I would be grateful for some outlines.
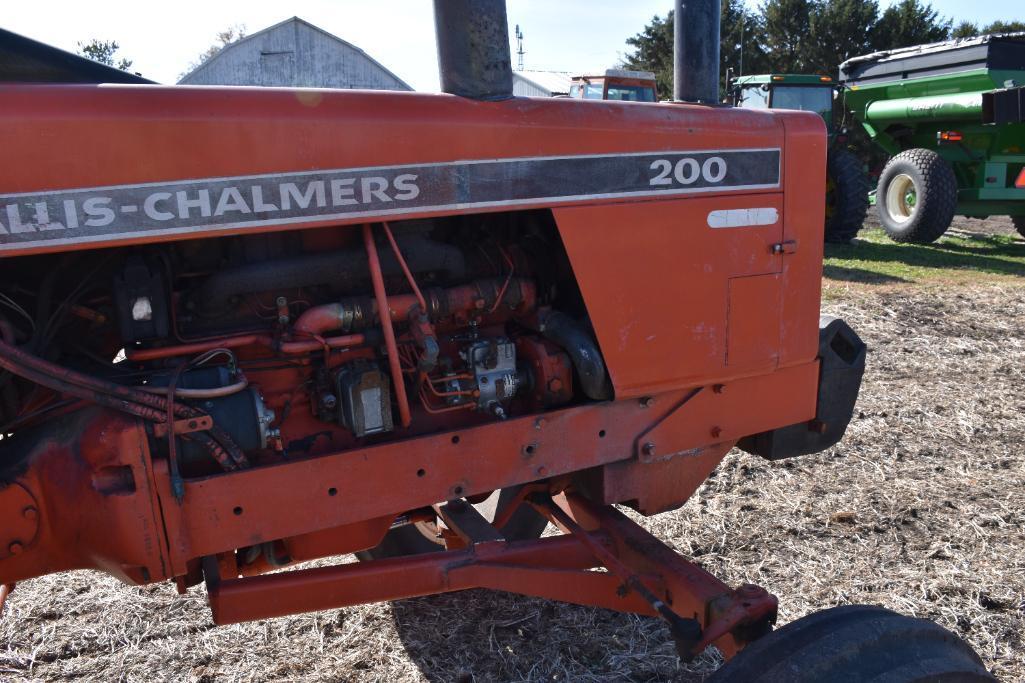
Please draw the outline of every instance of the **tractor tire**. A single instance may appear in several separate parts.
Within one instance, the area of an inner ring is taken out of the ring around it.
[[[868,194],[870,184],[859,159],[847,150],[838,148],[830,150],[827,160],[826,212],[824,234],[824,241],[834,243],[847,243],[857,235],[865,220],[869,205]]]
[[[983,682],[991,683],[997,680],[986,669],[977,654],[960,638],[932,621],[904,616],[877,606],[856,605],[831,608],[803,617],[757,640],[743,650],[708,679],[709,683],[737,683],[741,682],[788,683],[885,681],[889,683],[906,683],[932,681]]]
[[[877,188],[876,199],[880,223],[890,238],[896,242],[925,244],[933,242],[945,233],[951,223],[957,204],[957,182],[951,166],[934,151],[920,148],[905,151],[891,158],[881,174]]]
[[[1012,216],[1011,219],[1015,228],[1020,235],[1025,239],[1025,216]]]
[[[444,547],[429,537],[428,530],[411,524],[391,529],[379,545],[368,550],[355,553],[358,559],[364,561],[442,551]],[[530,506],[523,503],[510,518],[508,522],[499,530],[507,540],[530,540],[540,538],[547,525],[547,519]],[[486,501],[475,506],[490,522],[494,518],[495,512],[516,495],[517,488],[502,489]]]

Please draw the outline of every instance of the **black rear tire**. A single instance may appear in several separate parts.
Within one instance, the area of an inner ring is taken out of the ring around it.
[[[890,683],[911,683],[931,681],[992,683],[997,680],[986,669],[977,654],[960,638],[932,621],[907,617],[877,606],[856,605],[831,608],[803,617],[755,641],[710,677],[708,683],[784,682],[788,683],[886,681]]]
[[[897,242],[926,244],[933,242],[945,233],[951,223],[957,204],[957,182],[951,166],[934,151],[920,148],[905,151],[891,158],[881,174],[877,188],[876,201],[880,223],[890,238]]]
[[[355,553],[357,558],[363,561],[442,551],[445,547],[428,537],[426,530],[414,525],[405,525],[389,531],[379,545],[371,549]],[[529,505],[522,503],[511,516],[506,524],[498,529],[507,540],[529,540],[539,538],[547,527],[547,519]],[[496,511],[501,509],[515,497],[518,488],[508,488],[500,491],[490,510],[484,510],[486,503],[477,507],[489,521],[493,519]]]
[[[1011,218],[1015,228],[1020,235],[1025,239],[1025,216],[1012,216]]]
[[[824,234],[825,241],[833,243],[847,243],[857,235],[865,220],[869,205],[868,194],[870,184],[859,159],[849,151],[839,148],[829,150],[827,162],[826,212]]]

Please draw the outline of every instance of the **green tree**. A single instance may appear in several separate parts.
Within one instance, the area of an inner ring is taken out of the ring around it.
[[[625,68],[655,72],[658,93],[661,98],[671,97],[673,85],[673,22],[674,18],[672,10],[665,18],[654,16],[649,24],[645,26],[642,32],[626,40],[627,45],[632,48],[632,52],[626,55],[622,64]]]
[[[806,33],[809,53],[805,67],[807,72],[834,75],[839,64],[852,57],[873,52],[872,33],[878,19],[878,5],[876,0],[828,0],[814,4]]]
[[[123,70],[127,70],[133,65],[133,60],[122,57],[116,57],[116,53],[121,46],[115,41],[103,41],[94,38],[87,42],[78,42],[77,47],[77,54],[109,66]]]
[[[743,0],[721,0],[720,43],[720,87],[724,92],[727,69],[737,74],[743,65],[743,73],[753,73],[765,69],[765,55],[760,42],[760,24],[758,15],[745,10]],[[626,68],[655,72],[659,97],[671,97],[673,82],[674,16],[671,10],[665,18],[655,16],[642,32],[626,41],[633,51],[624,58],[622,65]]]
[[[950,36],[951,20],[941,18],[929,3],[923,4],[917,0],[902,0],[883,11],[872,33],[872,41],[874,49],[879,50],[893,49],[945,40]]]
[[[953,27],[950,37],[956,39],[962,39],[976,36],[980,33],[978,25],[972,22],[966,21],[962,21]]]
[[[761,23],[759,14],[748,11],[743,0],[721,0],[721,23],[720,72],[723,90],[725,90],[727,72],[737,75],[759,73],[768,69],[767,58],[761,39]]]
[[[983,33],[989,34],[992,33],[999,33],[1020,32],[1025,31],[1025,21],[1016,20],[1008,21],[997,20],[987,26],[983,29]]]
[[[811,0],[766,0],[760,8],[761,16],[761,41],[766,57],[766,67],[769,71],[788,73],[800,73],[809,70],[810,45],[808,33],[812,14],[817,5]]]
[[[1021,32],[1025,31],[1025,21],[1016,20],[1008,21],[997,20],[981,28],[973,22],[963,21],[956,25],[951,32],[950,37],[960,39],[973,37],[987,34],[1000,33]]]

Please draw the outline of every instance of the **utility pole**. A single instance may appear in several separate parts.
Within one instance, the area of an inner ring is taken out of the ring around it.
[[[523,40],[524,36],[518,24],[515,27],[515,36],[517,40],[517,52],[518,58],[517,71],[524,71],[524,63],[523,58],[525,53],[523,47]]]
[[[741,30],[740,35],[739,58],[739,76],[743,76],[743,66],[744,44],[744,38],[746,19],[746,7],[741,7]]]

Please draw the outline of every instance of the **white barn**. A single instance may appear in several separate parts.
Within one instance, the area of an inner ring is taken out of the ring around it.
[[[188,85],[246,85],[276,87],[311,87],[344,89],[413,90],[408,84],[359,48],[297,17],[292,18],[227,45],[219,52],[182,78],[178,83]]]

